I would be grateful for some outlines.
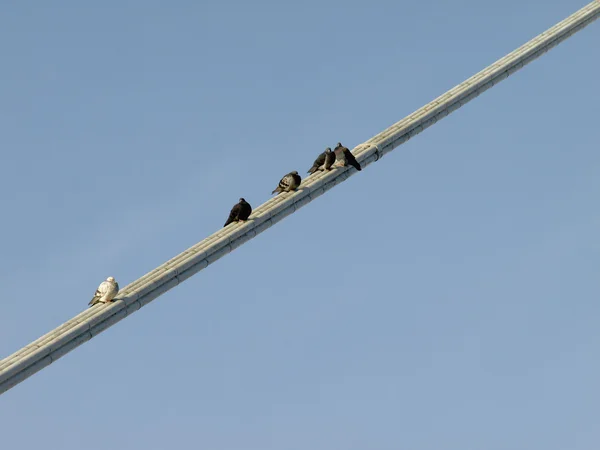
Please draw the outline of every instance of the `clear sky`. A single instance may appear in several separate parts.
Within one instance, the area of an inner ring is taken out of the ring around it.
[[[600,23],[595,23],[441,122],[130,317],[0,397],[0,446],[4,449],[130,449],[293,450],[299,449],[598,450],[600,268],[600,171],[598,90]],[[583,1],[535,0],[384,1],[222,2],[134,0],[88,2],[5,2],[0,8],[0,150],[2,154],[0,260],[0,357],[4,357],[85,309],[98,283],[111,274],[124,286],[220,228],[240,195],[256,207],[266,200],[282,175],[294,169],[304,174],[320,151],[340,140],[351,149],[587,4]]]

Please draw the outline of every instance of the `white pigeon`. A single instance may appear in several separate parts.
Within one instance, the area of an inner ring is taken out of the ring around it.
[[[100,302],[104,303],[108,303],[115,297],[119,290],[118,284],[112,276],[110,276],[104,281],[100,284],[95,293],[93,298],[88,304],[92,306]]]

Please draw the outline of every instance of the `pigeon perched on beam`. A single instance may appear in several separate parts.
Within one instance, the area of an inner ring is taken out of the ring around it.
[[[354,167],[357,171],[361,171],[361,167],[360,165],[352,153],[348,148],[343,146],[339,141],[334,151],[336,158],[335,164],[341,166],[345,166],[350,165]]]
[[[115,297],[119,290],[119,285],[111,275],[104,281],[100,284],[95,293],[93,298],[89,303],[90,306],[93,306],[98,303],[107,303],[111,301]]]
[[[272,191],[272,194],[284,192],[289,192],[295,190],[300,186],[301,182],[301,178],[297,171],[292,171],[284,176],[279,182],[278,187]]]
[[[241,221],[246,221],[252,213],[252,209],[250,204],[246,202],[245,198],[240,198],[238,204],[234,205],[230,212],[229,216],[224,226],[225,227],[231,223]]]
[[[319,170],[330,170],[335,161],[335,153],[328,147],[324,152],[320,154],[314,162],[312,167],[309,169],[308,173],[312,174]]]
[[[336,158],[335,153],[328,147],[325,151],[325,162],[323,166],[324,170],[329,171],[332,167],[335,162]]]

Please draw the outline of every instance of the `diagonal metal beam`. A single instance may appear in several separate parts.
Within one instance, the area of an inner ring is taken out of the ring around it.
[[[257,208],[245,224],[233,224],[215,233],[128,285],[120,291],[113,303],[100,305],[87,309],[65,323],[4,359],[0,363],[0,395],[6,391],[137,310],[246,242],[356,173],[353,168],[339,168],[329,172],[319,172],[306,178],[297,192],[277,195]],[[586,26],[600,16],[600,0],[595,0],[567,18],[413,113],[355,148],[353,152],[363,167],[377,161],[384,155],[459,108]]]

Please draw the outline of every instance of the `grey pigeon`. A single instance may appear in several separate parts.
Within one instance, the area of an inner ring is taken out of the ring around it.
[[[249,217],[251,215],[252,209],[250,204],[246,202],[245,198],[240,198],[238,204],[234,205],[230,212],[229,216],[224,226],[225,227],[231,223],[241,221],[246,221]]]
[[[335,155],[328,146],[324,152],[320,154],[314,162],[312,167],[309,169],[308,173],[312,174],[319,170],[330,170],[332,165],[335,161]]]
[[[100,284],[95,293],[93,298],[89,303],[90,307],[98,303],[108,303],[115,297],[119,290],[118,284],[112,276],[110,276],[104,281]]]
[[[353,166],[357,171],[361,171],[361,167],[357,160],[356,160],[354,156],[349,149],[344,147],[339,141],[334,151],[336,158],[336,165],[344,166],[349,165]]]
[[[336,158],[336,156],[334,152],[328,147],[325,152],[325,159],[324,168],[326,171],[331,170],[332,167],[335,162]]]
[[[300,186],[301,182],[301,178],[297,171],[292,171],[284,176],[279,182],[278,186],[272,193],[272,194],[284,192],[289,192],[295,190]]]

